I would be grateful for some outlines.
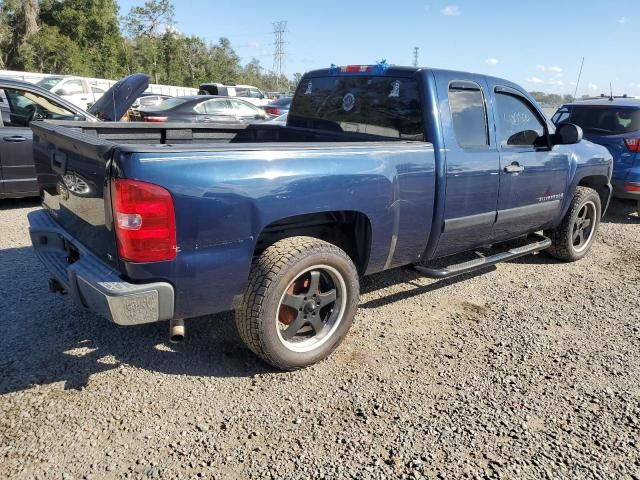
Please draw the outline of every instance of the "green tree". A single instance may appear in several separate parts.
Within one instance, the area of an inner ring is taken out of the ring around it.
[[[77,44],[67,36],[60,33],[59,29],[54,26],[44,25],[39,31],[30,36],[24,44],[20,46],[19,51],[23,69],[29,71],[44,72],[56,74],[73,74],[90,76],[95,73],[85,61],[85,54]]]
[[[143,6],[132,7],[128,15],[123,20],[124,29],[130,36],[133,49],[132,59],[134,64],[145,66],[146,73],[152,76],[155,83],[160,83],[164,68],[166,76],[166,61],[161,60],[161,51],[167,51],[173,47],[173,37],[166,34],[173,32],[175,10],[169,0],[150,0],[145,2]]]
[[[121,76],[124,72],[122,61],[124,56],[122,36],[120,31],[118,14],[119,8],[116,0],[42,0],[40,5],[41,11],[41,19],[44,24],[59,28],[59,32],[63,32],[74,44],[78,46],[91,74],[98,77],[115,78]]]

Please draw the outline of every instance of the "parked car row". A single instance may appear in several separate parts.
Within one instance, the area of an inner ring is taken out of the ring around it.
[[[32,120],[48,119],[63,120],[97,120],[95,113],[100,114],[99,109],[91,108],[106,93],[83,78],[59,75],[46,77],[35,85],[17,80],[5,80],[0,85],[0,107],[2,135],[0,142],[0,197],[33,195],[38,191],[30,157],[31,139],[29,124]],[[154,122],[219,123],[252,123],[271,119],[276,124],[285,125],[292,99],[290,94],[279,92],[263,92],[254,86],[217,83],[205,83],[200,85],[199,95],[188,97],[171,97],[167,95],[140,93],[130,106],[125,119],[132,121]],[[564,105],[551,117],[554,124],[572,123],[581,127],[587,140],[607,147],[614,158],[613,178],[614,196],[638,200],[640,211],[640,100],[626,97],[614,98],[603,97]],[[140,84],[148,86],[148,80]],[[139,85],[133,89],[139,93]]]
[[[38,120],[86,121],[94,122],[124,120],[145,122],[228,123],[246,124],[264,121],[274,117],[276,112],[287,112],[291,98],[278,100],[271,106],[270,114],[243,97],[234,95],[255,89],[249,86],[236,86],[231,97],[216,95],[199,95],[187,97],[172,97],[165,95],[144,93],[149,84],[148,76],[141,74],[134,74],[118,82],[106,92],[93,91],[97,96],[88,97],[86,91],[94,88],[84,79],[76,77],[50,76],[35,84],[18,80],[0,78],[0,198],[13,198],[39,195],[32,153],[32,140],[31,121]],[[220,93],[232,93],[221,88]],[[77,104],[88,105],[86,109]]]

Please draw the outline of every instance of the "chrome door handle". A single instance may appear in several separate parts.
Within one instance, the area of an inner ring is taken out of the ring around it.
[[[4,141],[12,143],[17,143],[26,141],[26,138],[22,136],[14,135],[16,136],[8,136],[3,138]]]
[[[505,167],[504,170],[507,173],[519,173],[523,171],[524,170],[524,166],[520,166],[518,162],[513,162],[513,163]]]

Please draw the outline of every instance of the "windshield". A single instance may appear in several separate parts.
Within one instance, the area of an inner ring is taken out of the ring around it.
[[[291,126],[352,132],[409,140],[424,140],[418,82],[414,79],[379,76],[354,76],[306,78],[299,86],[291,106],[287,124]]]
[[[188,99],[178,98],[170,98],[163,101],[153,108],[153,110],[169,110],[178,106],[186,102],[187,100]]]
[[[598,135],[616,135],[634,132],[640,130],[640,107],[597,105],[574,106],[570,105],[562,108],[554,115],[553,120],[554,124],[568,123],[572,123],[581,127],[585,133],[592,133]]]
[[[48,90],[50,90],[58,84],[64,78],[62,77],[47,77],[37,82],[37,85],[44,88]]]

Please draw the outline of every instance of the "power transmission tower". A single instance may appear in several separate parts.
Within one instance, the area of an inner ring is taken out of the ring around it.
[[[274,32],[274,56],[273,71],[276,76],[276,84],[279,88],[280,86],[281,77],[285,74],[285,47],[284,35],[286,31],[287,21],[273,22]]]
[[[418,61],[419,47],[415,46],[417,47],[414,47],[414,58],[413,65],[414,67],[418,67]]]

